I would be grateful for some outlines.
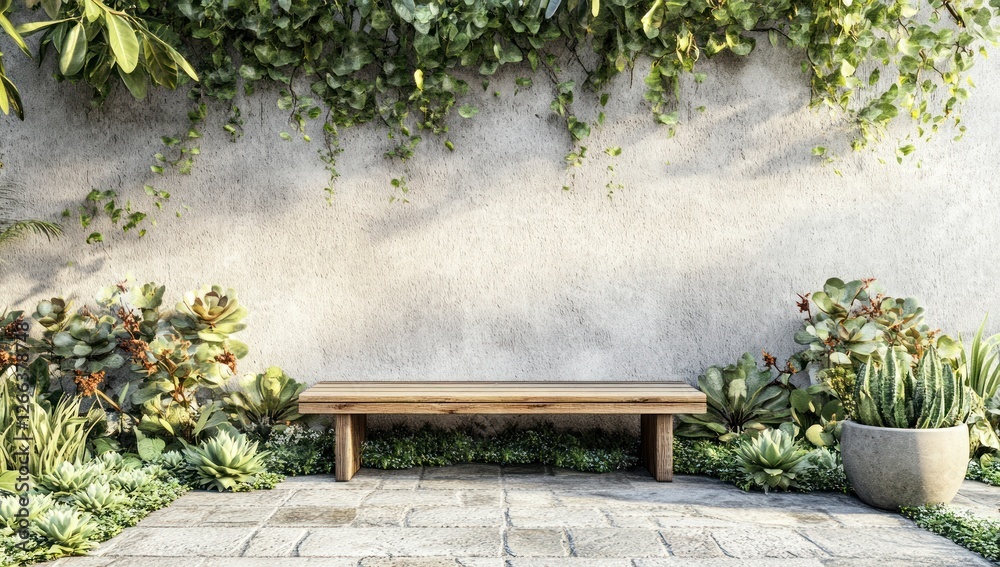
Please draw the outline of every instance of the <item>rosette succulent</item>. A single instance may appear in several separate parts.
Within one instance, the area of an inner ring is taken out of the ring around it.
[[[214,488],[220,491],[231,490],[239,484],[252,481],[256,475],[265,471],[263,461],[267,452],[257,452],[257,442],[251,442],[242,434],[230,434],[225,431],[219,431],[215,437],[204,441],[196,446],[189,446],[183,451],[186,461],[195,474],[197,484],[210,489]]]
[[[74,509],[66,507],[54,507],[41,516],[32,526],[32,530],[50,542],[49,552],[53,555],[81,555],[97,547],[98,543],[92,540],[95,536],[98,526],[92,522],[92,516],[87,513],[79,513]]]
[[[285,375],[279,367],[272,367],[262,374],[244,376],[239,380],[237,388],[230,391],[223,398],[225,408],[231,419],[237,423],[244,432],[256,433],[265,439],[269,438],[273,429],[281,429],[290,423],[303,417],[298,413],[298,396],[307,386]]]
[[[769,369],[758,370],[754,357],[747,353],[736,364],[721,368],[712,365],[698,380],[699,389],[707,395],[708,413],[697,415],[678,415],[680,423],[676,430],[677,436],[695,438],[716,438],[724,442],[731,441],[747,430],[761,431],[770,426],[777,426],[791,416],[788,390],[772,382],[774,378]]]
[[[71,312],[71,307],[72,303],[66,301],[62,298],[53,298],[41,301],[37,304],[36,309],[32,316],[45,330],[45,335],[49,337],[56,332],[60,331],[65,325]]]
[[[127,500],[125,496],[112,488],[110,484],[103,482],[96,482],[89,485],[83,490],[77,492],[72,495],[72,499],[78,507],[88,512],[98,512],[120,508]]]
[[[80,371],[86,374],[94,374],[109,369],[118,369],[126,362],[123,356],[115,351],[118,345],[116,333],[116,320],[110,316],[97,317],[75,314],[66,325],[65,329],[55,333],[52,337],[52,353],[57,357],[60,368],[65,371]]]
[[[778,428],[764,431],[753,437],[746,437],[736,447],[736,455],[739,466],[755,484],[763,488],[765,492],[774,488],[785,490],[796,485],[795,480],[805,465],[809,452],[798,447],[795,442],[793,435]]]

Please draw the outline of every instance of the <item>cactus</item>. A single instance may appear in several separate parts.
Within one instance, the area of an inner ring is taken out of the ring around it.
[[[950,364],[943,362],[936,348],[931,348],[923,355],[914,371],[895,354],[885,357],[885,362],[881,366],[869,361],[860,367],[855,387],[855,395],[859,422],[865,425],[900,428],[940,428],[954,426],[965,422],[972,406],[972,394],[960,373],[953,370]]]

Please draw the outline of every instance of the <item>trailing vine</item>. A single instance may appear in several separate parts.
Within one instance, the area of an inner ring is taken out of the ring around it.
[[[888,125],[901,115],[915,120],[915,131],[896,148],[898,160],[913,152],[915,139],[925,139],[947,126],[965,132],[958,110],[973,85],[967,74],[984,45],[996,43],[997,0],[664,0],[474,0],[176,0],[171,2],[74,0],[46,1],[54,22],[42,26],[41,58],[51,46],[64,58],[68,36],[79,22],[88,22],[90,4],[105,6],[111,15],[121,14],[139,34],[144,77],[118,73],[133,95],[142,98],[147,82],[173,87],[189,82],[202,121],[206,100],[224,100],[232,109],[223,127],[236,139],[242,131],[239,109],[231,105],[238,92],[252,93],[262,83],[281,84],[278,106],[289,113],[289,131],[280,136],[309,138],[306,128],[309,121],[322,120],[323,139],[319,152],[329,174],[328,197],[334,195],[341,133],[354,126],[375,121],[387,129],[390,143],[385,155],[404,164],[404,172],[393,180],[395,200],[407,199],[406,166],[426,134],[439,137],[450,150],[449,125],[453,112],[472,119],[479,110],[463,100],[470,90],[467,80],[474,71],[488,79],[506,65],[542,73],[553,86],[552,110],[563,122],[573,148],[566,157],[570,169],[583,163],[588,151],[583,143],[605,115],[590,124],[573,111],[581,88],[601,94],[616,75],[633,70],[640,61],[645,69],[645,96],[655,121],[672,129],[679,124],[680,76],[687,74],[702,82],[701,60],[727,53],[744,58],[762,38],[801,54],[803,70],[808,73],[813,105],[839,109],[856,127],[854,150],[885,139]],[[90,31],[84,63],[58,66],[57,77],[90,84],[98,102],[105,100],[113,76],[94,62],[109,52]],[[169,153],[161,153],[154,169],[169,163],[185,174],[197,153],[197,124],[185,136],[164,139]],[[183,66],[170,45],[187,54],[194,68]],[[518,77],[517,88],[531,88],[531,77]],[[580,86],[568,78],[580,72],[586,78]],[[825,149],[813,148],[814,155],[825,156]]]

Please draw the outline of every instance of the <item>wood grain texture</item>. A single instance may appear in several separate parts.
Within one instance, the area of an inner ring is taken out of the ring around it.
[[[335,418],[335,474],[336,480],[341,482],[350,480],[359,469],[361,465],[361,450],[366,434],[366,415],[338,414]]]
[[[319,382],[301,394],[300,403],[334,402],[398,403],[648,403],[706,402],[704,394],[686,383],[676,382],[455,382]]]
[[[561,402],[543,403],[436,403],[422,402],[414,403],[392,402],[299,402],[299,413],[304,414],[496,414],[637,414],[645,412],[653,412],[666,414],[681,413],[699,414],[707,412],[707,406],[704,402],[662,403],[566,403]]]
[[[670,482],[673,478],[673,416],[664,414],[644,414],[640,416],[641,438],[640,454],[649,472],[657,481]]]

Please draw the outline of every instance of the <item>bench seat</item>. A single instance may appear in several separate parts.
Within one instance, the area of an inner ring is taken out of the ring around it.
[[[361,448],[365,439],[366,416],[370,414],[639,414],[641,418],[641,456],[651,474],[659,481],[672,481],[673,414],[683,413],[699,414],[707,411],[705,395],[688,384],[676,382],[382,382],[319,382],[301,393],[299,400],[299,414],[333,414],[335,418],[335,472],[338,481],[348,481],[360,467]]]

